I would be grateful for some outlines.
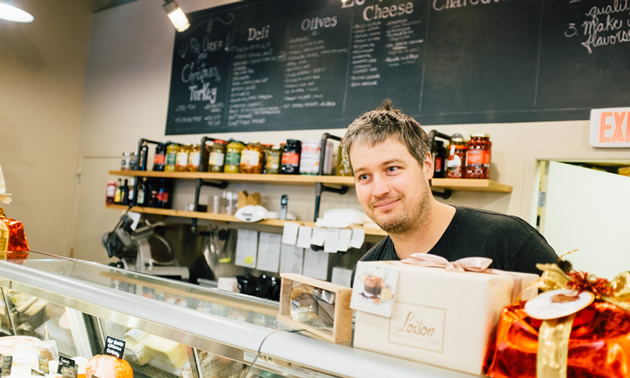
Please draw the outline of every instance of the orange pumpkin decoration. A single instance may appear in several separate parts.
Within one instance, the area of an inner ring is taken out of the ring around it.
[[[89,359],[86,368],[86,378],[91,378],[93,375],[99,378],[133,378],[133,372],[129,363],[112,355],[95,355]]]

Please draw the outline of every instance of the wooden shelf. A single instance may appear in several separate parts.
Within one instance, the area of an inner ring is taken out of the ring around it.
[[[300,185],[311,185],[319,183],[352,187],[354,184],[354,177],[348,176],[332,176],[298,175],[258,174],[244,174],[238,173],[234,174],[224,173],[198,172],[170,172],[148,171],[109,171],[110,175],[122,176],[185,179],[191,180],[198,179],[222,181],[229,181],[252,182]],[[495,181],[484,179],[457,179],[437,178],[432,180],[432,188],[437,189],[447,189],[455,191],[473,191],[488,192],[511,193],[512,187]]]
[[[192,218],[234,223],[244,223],[269,226],[278,227],[283,227],[285,223],[289,222],[293,223],[297,223],[304,226],[315,227],[315,222],[295,221],[289,220],[269,219],[256,222],[244,222],[231,215],[179,210],[133,206],[130,211],[139,213],[188,218]],[[350,227],[363,230],[366,235],[386,236],[386,232],[378,228],[359,226],[354,225]],[[121,205],[105,205],[109,209],[126,210],[129,206]]]
[[[441,188],[456,191],[470,191],[489,192],[512,193],[512,187],[508,185],[502,184],[495,181],[484,179],[465,179],[444,178],[440,179],[432,179],[432,188]]]
[[[252,182],[280,184],[303,185],[312,185],[318,183],[346,186],[354,186],[354,178],[346,176],[328,176],[306,175],[291,175],[269,174],[220,173],[204,172],[171,172],[149,171],[109,171],[109,175],[140,177],[170,178],[175,179],[186,179],[190,180],[199,179],[221,181],[229,181]]]

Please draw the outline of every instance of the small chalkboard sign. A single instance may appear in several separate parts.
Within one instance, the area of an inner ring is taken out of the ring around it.
[[[104,348],[104,354],[108,355],[112,355],[120,359],[124,358],[123,357],[126,343],[127,342],[108,336],[106,338],[106,344]]]

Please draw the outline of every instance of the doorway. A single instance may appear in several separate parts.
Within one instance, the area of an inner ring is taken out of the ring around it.
[[[630,161],[608,162],[568,162],[543,160],[538,162],[539,187],[537,213],[537,228],[559,255],[570,250],[579,249],[565,258],[573,264],[574,269],[588,272],[607,279],[612,279],[619,273],[630,269],[630,177],[623,174],[630,174]]]

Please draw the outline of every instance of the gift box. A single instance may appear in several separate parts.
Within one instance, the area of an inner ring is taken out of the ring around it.
[[[25,236],[23,224],[19,221],[5,217],[1,208],[0,210],[0,256],[5,259],[26,259],[28,255],[29,249],[28,243]]]
[[[485,272],[457,271],[436,267],[423,267],[395,261],[379,261],[375,262],[359,262],[354,281],[352,307],[357,310],[354,340],[354,347],[378,352],[473,374],[481,374],[488,342],[496,326],[502,309],[521,295],[533,296],[535,290],[522,293],[539,276],[532,274],[495,271],[489,270]],[[370,304],[375,309],[371,309],[366,304]]]
[[[630,272],[622,273],[610,282],[583,272],[564,273],[555,263],[539,266],[544,272],[538,283],[543,293],[528,303],[522,302],[509,305],[502,311],[496,335],[488,349],[488,357],[484,372],[492,377],[529,377],[543,376],[547,378],[560,377],[630,377]],[[535,301],[560,295],[560,300],[542,301],[543,306],[532,306]],[[584,294],[591,294],[591,300],[580,305],[578,298]]]

